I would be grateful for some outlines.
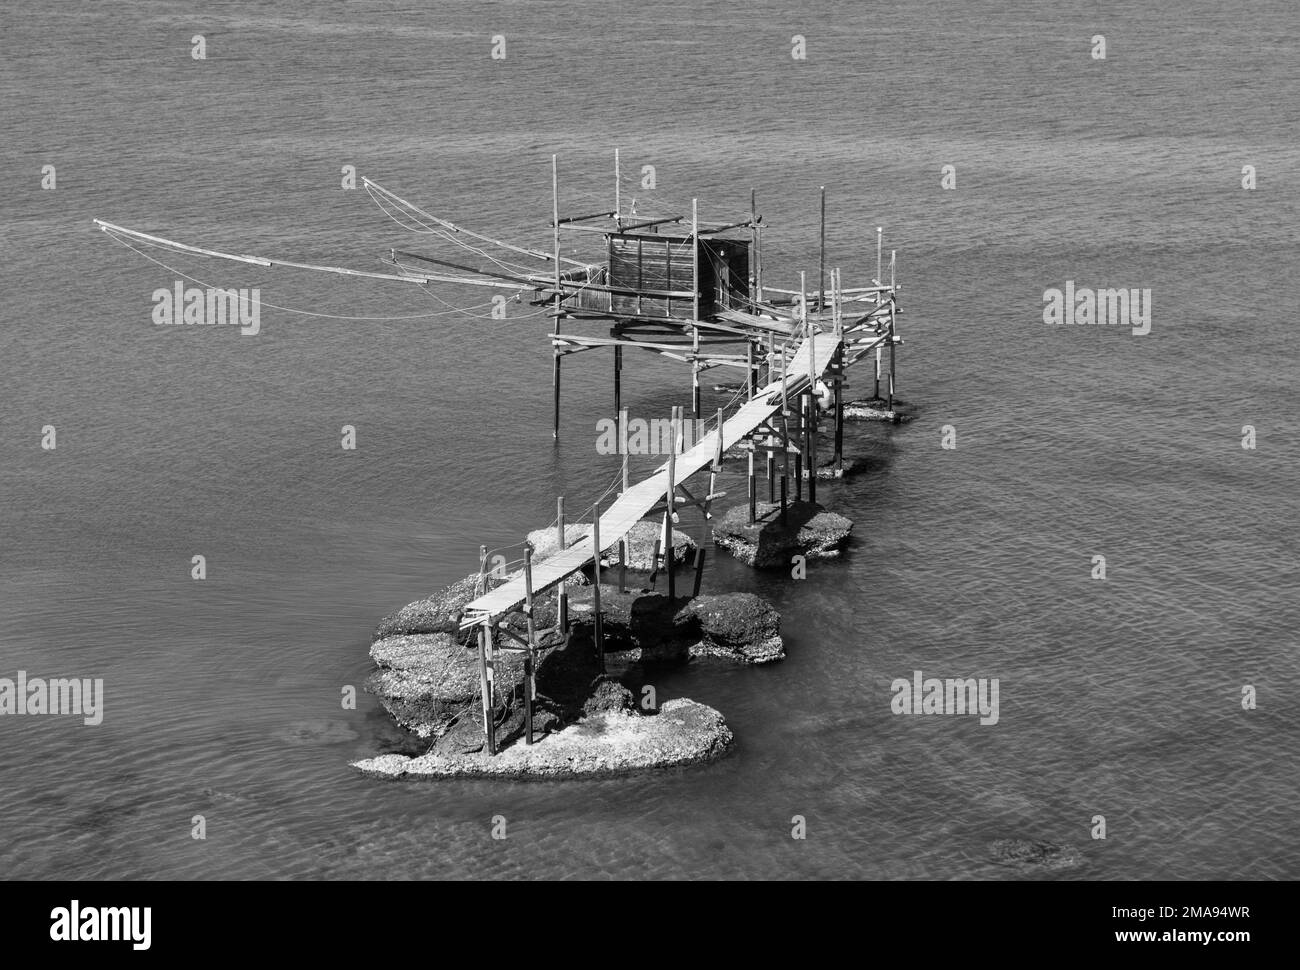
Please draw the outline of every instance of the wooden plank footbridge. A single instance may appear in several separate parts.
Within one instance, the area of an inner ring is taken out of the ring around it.
[[[833,420],[832,475],[842,474],[845,375],[848,368],[874,356],[874,396],[893,413],[898,303],[894,252],[885,279],[881,231],[877,228],[876,273],[867,286],[843,288],[839,270],[825,271],[825,189],[820,196],[821,244],[817,287],[810,289],[802,272],[798,290],[770,287],[763,279],[761,218],[751,189],[749,218],[724,222],[701,222],[695,199],[687,213],[653,216],[624,211],[616,150],[614,206],[606,212],[561,216],[558,157],[552,156],[551,252],[490,238],[431,214],[366,178],[361,181],[378,207],[409,231],[432,235],[491,262],[489,269],[395,248],[384,261],[396,272],[376,272],[226,252],[181,243],[96,219],[94,224],[122,244],[249,263],[420,284],[445,283],[513,290],[553,318],[553,438],[559,440],[561,359],[570,354],[612,346],[614,353],[613,386],[622,455],[622,488],[606,510],[595,501],[585,535],[567,544],[562,496],[557,502],[558,551],[534,564],[532,546],[525,541],[521,570],[488,569],[487,549],[481,546],[478,594],[464,609],[459,628],[478,639],[483,724],[487,751],[496,754],[494,660],[499,649],[524,653],[525,744],[533,744],[536,654],[545,636],[570,634],[565,582],[580,571],[593,570],[593,629],[597,658],[605,662],[600,599],[602,560],[617,546],[619,564],[626,563],[628,533],[644,518],[663,516],[651,560],[653,572],[666,571],[668,598],[677,596],[671,528],[685,505],[700,509],[707,531],[724,462],[738,449],[747,455],[748,521],[755,522],[757,494],[756,455],[765,451],[768,500],[786,518],[791,478],[799,501],[806,481],[809,501],[816,501],[818,427],[825,416]],[[666,461],[642,482],[630,483],[626,450],[628,415],[621,402],[621,375],[625,348],[640,349],[690,364],[693,419],[710,430],[689,444],[682,433],[683,407],[673,407]],[[710,421],[702,423],[700,374],[721,366],[745,371],[731,412],[722,407]],[[585,262],[560,255],[561,231],[602,240],[602,257]],[[540,631],[534,621],[534,602],[552,590],[556,596],[556,626]],[[609,336],[561,333],[563,320],[609,322]],[[697,498],[686,481],[707,470],[708,488]],[[705,550],[696,551],[694,593],[699,592]],[[887,397],[881,400],[882,352],[888,350]],[[524,615],[524,636],[503,622],[514,613]],[[550,263],[549,273],[519,263]]]

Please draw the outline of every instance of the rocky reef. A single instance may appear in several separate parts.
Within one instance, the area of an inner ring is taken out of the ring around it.
[[[779,504],[761,502],[756,504],[755,523],[748,523],[748,507],[743,505],[731,508],[712,526],[715,542],[745,564],[760,569],[789,568],[792,556],[801,555],[810,558],[826,558],[838,556],[848,540],[853,524],[847,517],[827,511],[817,504],[804,501],[788,502],[786,522],[782,524]]]
[[[618,774],[647,769],[682,766],[711,760],[723,754],[734,738],[717,710],[687,699],[667,701],[655,716],[643,716],[627,711],[599,711],[533,745],[513,744],[494,756],[478,753],[455,756],[434,752],[412,758],[392,753],[356,762],[352,765],[367,775],[389,778],[439,778],[477,776],[548,778]]]
[[[487,756],[483,734],[477,642],[458,628],[465,607],[475,596],[476,573],[382,619],[369,652],[377,668],[366,683],[398,725],[428,748],[422,755],[389,754],[354,764],[362,772],[387,777],[444,777],[461,775],[546,776],[616,772],[701,762],[724,752],[733,738],[720,712],[688,699],[670,700],[657,710],[639,710],[619,677],[653,666],[697,661],[762,664],[784,657],[779,613],[754,593],[731,593],[670,600],[660,592],[601,584],[601,613],[606,657],[603,670],[594,648],[594,587],[569,589],[570,636],[551,633],[538,640],[533,745],[524,744],[524,665],[522,653],[498,650],[494,664],[495,702],[492,712],[498,755]],[[534,620],[539,630],[555,624],[555,596],[549,592],[534,603]],[[526,626],[522,612],[504,616],[501,625],[522,634]]]

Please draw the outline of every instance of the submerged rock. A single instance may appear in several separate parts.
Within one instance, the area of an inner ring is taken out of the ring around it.
[[[712,528],[715,542],[745,564],[761,569],[788,568],[794,555],[803,555],[809,558],[827,558],[837,556],[849,538],[853,525],[846,517],[824,510],[820,505],[800,501],[788,503],[787,521],[782,525],[779,504],[757,503],[754,524],[748,523],[748,507],[743,505],[730,508]]]
[[[351,763],[353,767],[372,777],[417,779],[474,776],[523,777],[566,777],[619,774],[652,768],[679,766],[709,761],[723,754],[734,739],[720,712],[686,698],[666,701],[655,716],[645,716],[622,710],[604,710],[530,744],[516,743],[491,756],[483,752],[434,752],[413,758],[393,753]]]
[[[819,480],[833,480],[839,477],[850,477],[865,472],[871,467],[871,463],[867,458],[859,456],[843,456],[842,461],[841,476],[836,476],[833,457],[826,459],[820,463],[817,469],[817,476]]]
[[[780,632],[780,613],[756,594],[739,592],[726,594],[700,596],[690,601],[677,615],[679,622],[685,617],[692,617],[699,624],[699,640],[690,647],[691,657],[714,657],[749,664],[769,663],[784,658],[783,642]]]
[[[1040,868],[1055,870],[1076,867],[1082,863],[1082,856],[1075,848],[1049,842],[1018,839],[998,839],[990,843],[990,852],[994,862],[1025,870]]]

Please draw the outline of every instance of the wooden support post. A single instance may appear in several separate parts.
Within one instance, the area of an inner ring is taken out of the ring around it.
[[[768,500],[769,504],[775,502],[775,457],[773,447],[773,439],[771,435],[767,435],[767,442],[766,467],[765,469],[768,487]]]
[[[802,401],[798,399],[792,412],[794,423],[794,439],[798,446],[798,450],[795,456],[795,501],[802,501],[803,495],[803,482],[805,475],[803,464],[805,451],[803,422]]]
[[[615,220],[617,224],[621,219],[621,189],[620,166],[619,149],[615,146],[614,153],[615,193]]]
[[[695,570],[693,585],[692,599],[698,597],[700,593],[704,567],[705,555],[705,550],[702,546],[697,548],[696,553],[694,566]]]
[[[525,737],[527,746],[533,744],[533,704],[535,688],[534,678],[535,642],[535,625],[533,611],[532,558],[533,546],[525,541],[524,549],[525,553],[524,573],[525,581],[525,613],[527,633],[527,651],[525,657],[524,683],[525,703]]]
[[[561,302],[561,272],[559,228],[558,177],[558,155],[552,155],[553,167],[552,175],[553,191],[553,247],[555,300],[555,314],[553,336],[558,336],[560,332]],[[553,344],[553,439],[558,442],[558,433],[560,421],[561,354],[559,348]]]
[[[618,547],[619,551],[619,593],[626,593],[626,573],[627,551],[628,539],[625,537],[619,539]]]
[[[621,454],[622,472],[622,492],[626,492],[629,487],[629,465],[630,459],[627,442],[628,428],[628,412],[625,408],[618,412],[619,430],[619,446]]]
[[[487,553],[487,546],[481,543],[480,548],[480,571],[477,591],[479,595],[486,593],[488,582],[486,569]]]
[[[819,313],[824,313],[825,305],[825,186],[820,186],[820,245],[819,268]]]
[[[592,537],[594,553],[593,557],[594,571],[593,602],[594,615],[593,624],[596,656],[601,670],[605,669],[601,596],[601,579],[600,514],[599,501],[593,507],[593,516]]]
[[[807,421],[806,426],[807,465],[809,478],[809,501],[815,504],[816,500],[817,466],[816,461],[817,411],[817,397],[810,392],[806,396]]]
[[[613,386],[614,406],[614,411],[616,415],[621,414],[621,381],[622,359],[622,344],[615,344],[614,349]]]
[[[650,581],[652,586],[654,585],[658,575],[661,552],[661,539],[656,539],[653,546],[651,566],[652,566]]]
[[[488,654],[488,622],[486,618],[479,628],[479,652],[480,680],[482,704],[482,715],[485,743],[489,754],[495,754],[495,745],[487,654]]]
[[[714,459],[710,469],[709,487],[705,502],[706,508],[706,518],[703,533],[706,538],[708,533],[707,510],[712,501],[712,496],[716,493],[718,477],[723,467],[724,453],[723,427],[724,421],[724,409],[719,408],[716,415],[717,429],[715,453]]]
[[[891,268],[890,291],[891,307],[889,325],[889,340],[890,362],[889,387],[889,411],[893,413],[894,407],[895,375],[895,318],[893,309],[894,271],[894,260],[896,251],[891,251]],[[898,418],[895,416],[895,424]]]
[[[747,393],[747,400],[752,401],[757,392],[756,374],[752,341],[746,340],[747,362],[747,375],[746,379]]]
[[[749,290],[748,295],[752,303],[761,299],[759,290],[758,247],[759,228],[757,224],[756,209],[756,190],[751,187],[751,214],[750,218],[751,238],[750,269]]]
[[[698,212],[698,200],[692,199],[692,289],[693,293],[692,316],[692,389],[693,417],[697,422],[701,415],[701,405],[699,375],[699,300],[700,294],[699,261]]]
[[[781,521],[784,526],[786,522],[788,500],[789,440],[788,412],[782,411],[782,458],[780,490],[781,510]]]
[[[841,314],[841,298],[839,270],[837,268],[833,280],[833,300],[835,307],[835,333],[841,343],[832,362],[834,423],[834,474],[837,479],[843,476],[843,387],[846,375],[844,364],[843,331]]]
[[[749,443],[747,471],[748,523],[752,525],[756,520],[756,487],[753,443],[751,438]]]
[[[557,593],[557,623],[563,636],[567,636],[569,631],[567,594],[565,584],[562,582],[556,585]],[[564,498],[560,495],[557,499],[557,535],[558,547],[561,551],[566,548]]]
[[[878,240],[877,251],[877,269],[875,279],[876,285],[881,285],[882,267],[882,241],[883,227],[877,227]]]
[[[678,425],[681,413],[681,407],[673,406],[670,427],[670,447],[667,471],[667,484],[664,535],[664,552],[666,560],[669,601],[675,600],[675,578],[673,537],[672,533],[674,522],[676,456],[678,436]]]

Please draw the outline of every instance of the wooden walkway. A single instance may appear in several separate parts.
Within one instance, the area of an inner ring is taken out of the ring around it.
[[[808,386],[810,372],[822,376],[842,343],[831,333],[822,333],[800,344],[787,368],[787,379],[766,385],[719,428],[709,432],[689,450],[675,457],[675,486],[709,465],[718,453],[718,435],[721,431],[723,453],[734,447],[782,408],[782,385],[786,384],[786,396],[791,399]],[[612,547],[669,494],[669,469],[666,461],[652,476],[626,489],[600,518],[599,531],[602,550]],[[519,574],[466,605],[460,629],[492,623],[505,614],[518,610],[527,599],[526,577]],[[595,554],[590,533],[567,548],[532,566],[532,593],[534,598],[592,562]]]

